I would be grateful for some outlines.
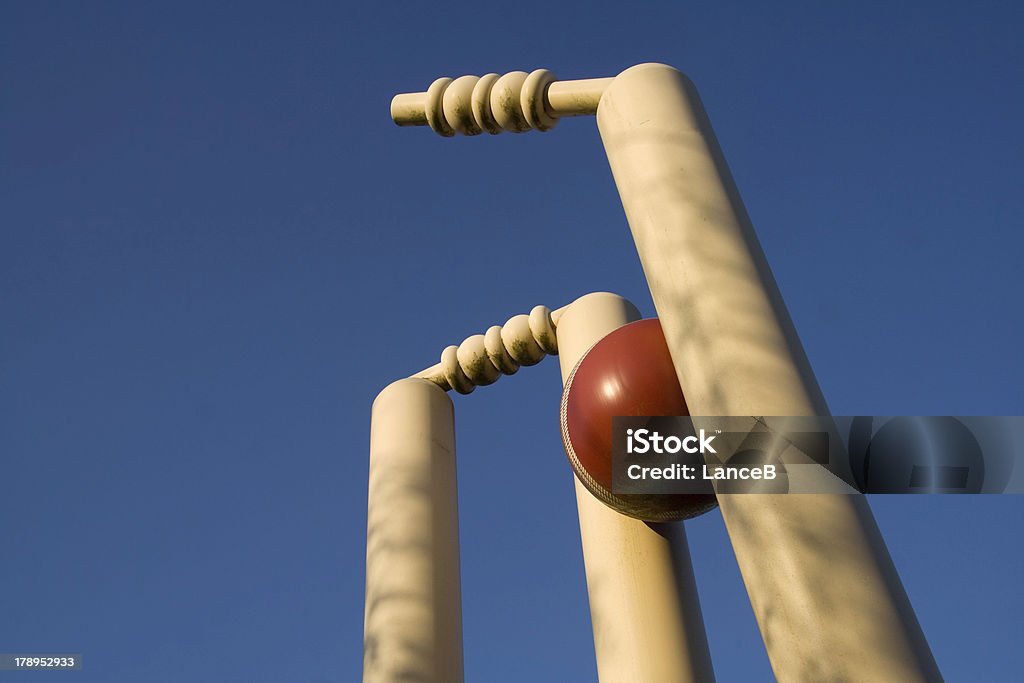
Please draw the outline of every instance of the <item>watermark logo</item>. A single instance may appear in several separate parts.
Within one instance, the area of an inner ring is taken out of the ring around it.
[[[681,451],[690,454],[703,453],[717,453],[710,443],[715,439],[715,435],[706,436],[704,429],[699,429],[699,435],[680,436],[672,434],[666,437],[657,432],[643,428],[635,430],[631,429],[626,429],[627,441],[627,453],[636,453],[643,454],[649,452],[660,454],[676,454]]]
[[[1024,493],[1024,467],[1016,466],[1024,457],[1024,417],[880,416],[831,417],[616,417],[613,421],[613,492],[617,494],[706,494],[710,488],[719,493]]]

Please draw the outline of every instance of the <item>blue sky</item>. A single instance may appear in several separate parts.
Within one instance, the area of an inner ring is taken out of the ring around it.
[[[1024,13],[1019,3],[573,3],[455,7],[407,3],[4,3],[0,7],[0,613],[0,652],[72,651],[85,655],[86,671],[51,676],[91,682],[356,681],[360,674],[369,407],[383,385],[433,363],[443,347],[542,303],[555,307],[593,290],[616,291],[654,314],[593,120],[565,120],[550,132],[452,140],[392,125],[387,111],[393,93],[423,89],[437,76],[547,67],[563,78],[610,76],[643,60],[673,63],[695,80],[831,408],[837,414],[1024,414],[1021,293],[1023,60],[1018,38]],[[588,681],[596,679],[570,473],[558,436],[559,373],[551,361],[456,400],[467,681]],[[1019,681],[1024,633],[1024,497],[872,498],[872,506],[941,667],[949,681]],[[770,681],[770,671],[719,513],[688,523],[692,553],[719,681]]]

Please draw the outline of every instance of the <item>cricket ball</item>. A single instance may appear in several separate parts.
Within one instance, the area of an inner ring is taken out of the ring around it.
[[[612,418],[616,416],[689,416],[684,393],[678,381],[660,322],[655,318],[629,323],[608,334],[588,350],[578,362],[566,381],[561,402],[561,431],[564,447],[576,476],[594,496],[620,513],[645,521],[662,522],[692,518],[712,509],[717,503],[713,492],[694,494],[639,494],[617,495],[612,492]]]

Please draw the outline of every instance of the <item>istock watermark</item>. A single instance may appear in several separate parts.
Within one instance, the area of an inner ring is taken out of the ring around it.
[[[1016,465],[1024,459],[1024,417],[990,416],[868,416],[811,417],[773,416],[730,417],[616,417],[613,421],[613,492],[618,495],[737,493],[1024,493],[1024,468]]]

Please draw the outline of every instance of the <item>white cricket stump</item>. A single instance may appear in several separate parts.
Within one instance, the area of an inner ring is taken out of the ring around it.
[[[366,566],[363,683],[398,683],[406,680],[421,683],[462,683],[463,661],[453,403],[443,389],[425,379],[411,378],[396,381],[381,391],[373,405],[371,427]]]
[[[677,70],[661,64],[644,64],[621,73],[603,93],[597,112],[598,126],[681,386],[691,413],[698,416],[826,416],[829,412],[693,84]],[[827,681],[939,681],[943,680],[864,497],[854,494],[775,495],[765,494],[719,494],[719,503],[776,678],[782,682]]]
[[[683,522],[651,524],[622,515],[598,500],[574,477],[599,680],[603,683],[713,683],[714,676]],[[599,339],[623,325],[642,318],[636,308],[626,300],[613,294],[597,293],[581,297],[563,310],[557,329],[560,368],[564,383],[579,360]]]

